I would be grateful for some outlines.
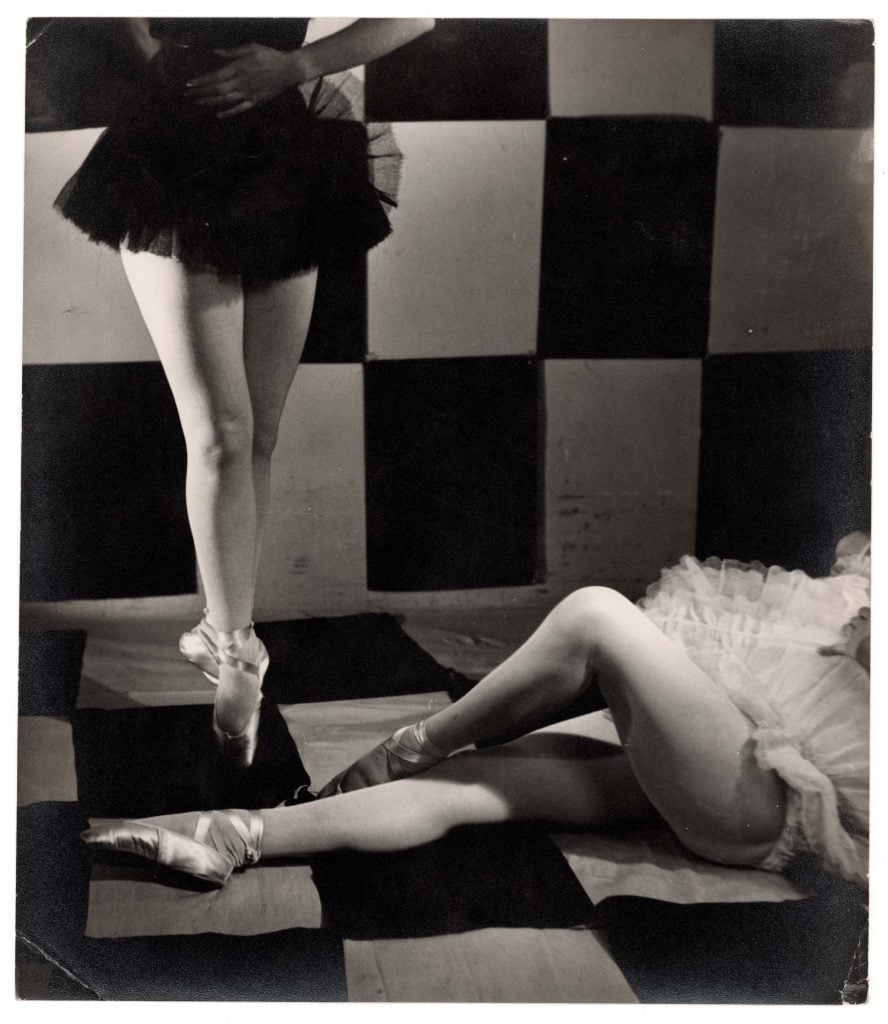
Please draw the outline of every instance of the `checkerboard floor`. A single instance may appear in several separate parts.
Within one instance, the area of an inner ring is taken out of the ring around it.
[[[87,866],[79,953],[86,961],[87,987],[102,998],[146,998],[136,970],[126,985],[111,984],[94,963],[111,963],[81,944],[114,951],[123,943],[136,943],[141,956],[162,957],[174,947],[187,956],[197,942],[224,966],[228,951],[218,943],[254,941],[254,949],[278,936],[280,950],[295,941],[308,966],[293,965],[293,977],[273,989],[280,998],[302,998],[321,962],[338,982],[316,998],[405,1001],[630,1002],[648,995],[643,975],[627,981],[627,962],[610,951],[609,929],[620,900],[654,899],[661,905],[805,905],[805,889],[777,876],[709,865],[684,853],[666,832],[655,829],[628,835],[556,835],[550,853],[569,870],[556,886],[576,887],[566,903],[581,909],[568,927],[531,917],[527,927],[512,919],[506,928],[484,919],[476,926],[449,930],[428,919],[421,934],[387,934],[364,922],[351,934],[340,926],[352,895],[331,895],[330,880],[313,865],[279,862],[237,875],[223,891],[209,894],[161,883],[142,868],[97,862]],[[98,786],[90,762],[103,729],[131,727],[131,716],[157,708],[190,713],[212,702],[212,690],[164,641],[186,624],[170,616],[132,628],[119,622],[93,623],[87,634],[77,707],[68,714],[28,714],[21,716],[19,794],[26,838],[60,815],[70,821],[64,842],[74,842],[71,821],[80,822],[91,803],[133,782],[124,778]],[[451,700],[441,691],[277,705],[312,783],[318,785],[398,727]],[[405,622],[405,628],[445,661],[451,654],[465,672],[477,676],[516,647],[528,628],[526,611],[510,623],[499,613],[467,623],[464,612],[453,611],[436,626],[432,615]],[[567,733],[576,742],[615,743],[617,738],[605,716],[596,715],[550,727],[554,738]],[[34,984],[40,938],[31,934],[31,961],[24,955],[20,985]],[[70,865],[57,863],[47,871],[63,886],[76,886]],[[194,988],[176,990],[195,992],[210,981],[192,979]],[[545,886],[552,881],[545,868],[536,883]]]

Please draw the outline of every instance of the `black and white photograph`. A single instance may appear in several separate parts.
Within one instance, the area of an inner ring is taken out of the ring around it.
[[[615,8],[431,11],[351,17],[264,5],[160,5],[155,16],[27,9],[16,23],[23,94],[8,160],[24,159],[21,276],[21,384],[15,995],[22,1002],[402,1004],[834,1005],[867,1003],[869,997],[870,674],[875,23],[854,11],[690,16],[666,3],[645,17]]]

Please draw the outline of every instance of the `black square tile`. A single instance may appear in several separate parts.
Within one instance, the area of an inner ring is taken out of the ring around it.
[[[83,656],[87,634],[85,630],[67,630],[22,631],[19,641],[19,690],[18,713],[24,715],[64,716],[73,711],[77,700]]]
[[[832,562],[834,545],[841,536],[855,529],[868,529],[870,497],[870,352],[863,351],[711,356],[703,364],[702,432],[697,525],[697,553],[701,558],[713,555],[799,568],[812,575],[826,575]]]
[[[260,623],[256,628],[270,654],[270,668],[262,686],[267,699],[282,704],[379,697],[445,691],[469,683],[460,674],[439,664],[404,631],[394,617],[388,614],[362,614],[358,615]]]
[[[74,18],[30,18],[27,25],[26,72],[26,131],[66,130],[105,126],[126,104],[128,95],[139,77],[139,68],[132,54],[119,40],[122,18]]]
[[[484,928],[572,928],[590,924],[595,910],[564,858],[549,836],[538,830],[517,825],[491,825],[457,828],[437,841],[405,851],[376,854],[345,851],[312,859],[313,877],[320,894],[326,925],[346,937],[358,939],[397,938],[456,933]]]
[[[365,366],[365,417],[368,587],[375,590],[434,590],[531,584],[537,578],[537,527],[540,520],[540,464],[538,454],[538,374],[536,361],[518,356],[469,359],[438,359],[371,362]]]
[[[697,120],[581,118],[548,121],[543,219],[538,351],[542,357],[573,358],[699,357],[706,351],[718,139],[716,127]]]
[[[127,597],[187,593],[196,591],[195,558],[184,505],[185,447],[175,407],[159,363],[135,363],[26,366],[23,377],[22,556],[21,597],[32,601]]]
[[[302,360],[306,363],[360,363],[366,354],[367,316],[367,283],[366,256],[356,260],[325,262],[319,269],[311,321]]]
[[[812,893],[811,898],[774,903],[674,904],[632,897],[618,897],[605,902],[610,914],[607,929],[610,951],[641,1003],[782,1004],[839,1004],[866,914],[862,893],[853,883],[821,875],[812,888],[810,874],[800,883]]]
[[[282,715],[272,701],[263,701],[257,749],[253,764],[245,770],[231,764],[218,752],[211,725],[212,705],[128,708],[116,710],[78,709],[72,717],[78,795],[84,811],[90,817],[140,817],[191,810],[235,807],[252,808],[271,807],[293,797],[298,788],[310,782]]]
[[[728,20],[716,22],[714,66],[714,120],[726,125],[839,128],[868,127],[873,123],[874,72],[873,25],[867,21],[807,20]]]
[[[548,104],[547,21],[539,19],[439,19],[432,31],[387,56],[369,64],[366,71],[366,118],[371,121],[498,120],[546,118]]]
[[[78,834],[89,826],[86,814],[77,802],[39,802],[18,808],[16,838],[16,933],[40,953],[67,970],[73,970],[70,952],[83,935],[87,921],[90,863],[86,847],[79,841]]]

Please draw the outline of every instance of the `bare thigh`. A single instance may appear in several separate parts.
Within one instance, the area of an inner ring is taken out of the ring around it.
[[[478,751],[462,751],[426,772],[391,785],[401,787],[400,796],[436,806],[452,825],[516,821],[536,823],[551,829],[596,830],[660,818],[639,784],[626,755],[617,747],[588,737],[577,718],[568,731],[540,730],[501,746]]]
[[[142,316],[159,356],[174,396],[188,443],[209,443],[214,429],[234,421],[250,427],[250,403],[243,357],[243,333],[244,299],[239,279],[221,278],[214,273],[188,270],[179,261],[147,252],[134,253],[122,248],[122,263]]]
[[[318,271],[313,270],[282,281],[248,285],[245,290],[243,339],[245,364],[257,438],[266,442],[266,447],[272,447],[286,400],[302,355],[313,311]]]
[[[583,634],[599,687],[613,714],[615,724],[639,785],[682,842],[695,853],[726,863],[753,864],[764,858],[779,836],[785,819],[785,786],[774,772],[760,766],[756,760],[751,724],[731,700],[721,684],[705,674],[635,606],[614,592],[591,587],[572,596],[578,627]]]

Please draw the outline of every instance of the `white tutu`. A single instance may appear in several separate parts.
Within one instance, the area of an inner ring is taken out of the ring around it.
[[[869,553],[841,562],[833,576],[813,579],[801,571],[712,559],[702,563],[689,556],[662,574],[638,605],[662,631],[680,645],[694,663],[724,685],[731,698],[752,723],[757,760],[783,777],[790,790],[787,829],[776,853],[764,866],[779,869],[800,849],[814,853],[831,872],[863,884],[867,877],[869,814],[869,676],[850,656],[822,656],[818,648],[842,641],[841,629],[869,600]]]

